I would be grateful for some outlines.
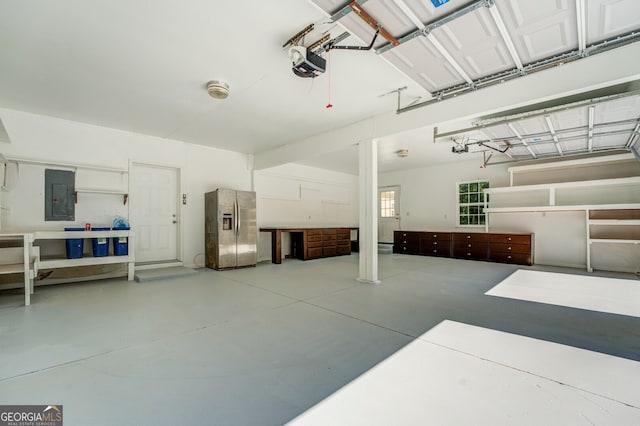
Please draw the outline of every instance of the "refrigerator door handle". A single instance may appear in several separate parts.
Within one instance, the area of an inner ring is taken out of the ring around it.
[[[239,216],[239,209],[237,201],[237,199],[234,203],[234,207],[235,225],[235,232],[236,238],[239,234],[240,219]]]

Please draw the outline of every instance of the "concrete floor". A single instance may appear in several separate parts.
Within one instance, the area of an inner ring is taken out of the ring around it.
[[[195,276],[142,283],[113,280],[37,288],[30,307],[21,306],[23,299],[20,293],[0,292],[0,400],[2,404],[63,404],[66,424],[101,425],[183,424],[283,425],[445,320],[496,330],[640,361],[640,318],[489,296],[483,294],[516,270],[515,266],[450,259],[395,255],[380,256],[381,286],[357,283],[358,255],[307,261],[288,260],[281,265],[267,264],[240,270],[219,272],[203,269]],[[556,271],[564,272],[557,268],[534,268]]]

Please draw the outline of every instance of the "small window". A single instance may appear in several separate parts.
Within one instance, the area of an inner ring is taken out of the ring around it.
[[[396,216],[395,195],[395,191],[380,191],[380,218],[390,218]]]
[[[474,181],[472,182],[463,182],[457,184],[457,214],[459,226],[483,226],[486,222],[486,218],[484,210],[484,204],[485,198],[484,189],[489,188],[489,181]]]

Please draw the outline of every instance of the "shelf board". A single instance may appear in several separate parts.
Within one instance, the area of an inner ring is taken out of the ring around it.
[[[40,269],[75,267],[106,264],[129,263],[135,260],[130,256],[105,256],[103,257],[86,257],[75,259],[60,259],[40,260],[39,265]]]
[[[617,185],[625,185],[640,184],[640,177],[634,177],[618,178],[568,182],[545,184],[526,185],[491,188],[487,188],[483,191],[487,194],[491,194],[515,192],[522,192],[538,190],[548,190],[554,188],[567,188],[590,187],[608,186]]]
[[[38,231],[34,233],[34,240],[45,239],[70,239],[101,238],[124,237],[129,237],[133,235],[133,230],[113,230],[111,231]]]
[[[626,239],[589,239],[589,243],[609,243],[628,244],[640,244],[640,240]]]
[[[76,188],[76,192],[81,193],[105,194],[119,195],[123,195],[127,194],[127,191],[114,190],[92,189],[82,189]]]
[[[640,225],[640,219],[589,219],[589,224],[592,225],[625,225],[627,226]]]
[[[4,274],[23,273],[24,271],[24,263],[17,263],[13,264],[4,264],[0,265],[0,274]]]
[[[636,203],[632,204],[614,204],[592,205],[566,205],[544,206],[534,206],[512,207],[494,207],[486,208],[484,212],[491,213],[529,212],[565,211],[601,210],[632,209],[636,209],[640,208],[640,204]]]

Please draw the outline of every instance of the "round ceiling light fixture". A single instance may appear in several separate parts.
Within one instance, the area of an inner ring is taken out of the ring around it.
[[[397,151],[396,152],[397,156],[401,158],[405,158],[408,157],[409,153],[408,149],[401,149]]]
[[[229,86],[227,83],[220,80],[212,80],[207,83],[207,89],[208,93],[212,98],[217,99],[226,99],[229,95],[230,91]]]

